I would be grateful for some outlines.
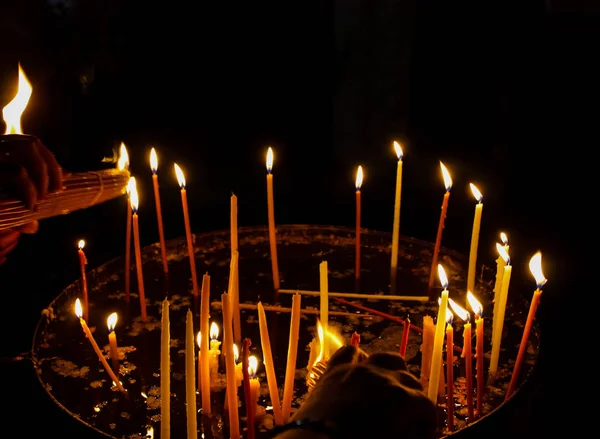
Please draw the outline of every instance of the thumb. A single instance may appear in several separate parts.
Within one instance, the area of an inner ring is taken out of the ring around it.
[[[35,220],[22,226],[18,229],[21,233],[28,234],[36,234],[39,229],[39,221]]]

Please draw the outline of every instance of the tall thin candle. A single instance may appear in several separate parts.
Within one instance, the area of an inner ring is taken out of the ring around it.
[[[162,303],[161,330],[160,374],[160,417],[161,421],[160,434],[161,439],[170,438],[170,399],[171,395],[170,388],[170,332],[169,300],[165,298]]]
[[[229,298],[227,293],[222,294],[223,314],[223,345],[225,357],[227,386],[226,391],[228,405],[229,419],[229,429],[230,439],[240,439],[237,388],[234,353],[232,318]]]
[[[199,378],[201,393],[202,411],[204,416],[209,416],[211,413],[210,386],[210,363],[209,340],[209,328],[210,306],[210,275],[204,274],[202,284],[202,291],[200,315],[200,332],[205,334],[201,341],[200,353],[201,359],[201,378]]]
[[[202,378],[201,379],[202,371],[202,358],[201,354],[202,344],[202,336],[201,331],[198,331],[196,338],[197,348],[198,346],[197,365],[197,390],[201,395],[202,388],[201,384]]]
[[[270,338],[268,328],[265,311],[262,302],[258,302],[258,311],[260,334],[263,355],[263,359],[272,406],[274,419],[276,425],[283,425],[283,420],[281,406],[274,365],[271,348]]]
[[[128,304],[130,300],[131,257],[131,246],[132,224],[132,211],[130,199],[130,194],[131,188],[136,186],[136,182],[135,177],[131,176],[129,180],[126,191],[127,193],[127,213],[126,236],[125,265],[125,299]]]
[[[447,308],[446,321],[446,367],[447,389],[447,428],[451,433],[454,429],[454,391],[453,386],[454,382],[453,365],[453,345],[454,347],[453,334],[454,330],[452,325],[453,313]]]
[[[249,338],[244,338],[242,346],[242,354],[241,358],[243,379],[244,390],[246,410],[247,426],[247,439],[255,439],[255,428],[254,424],[256,404],[253,398],[253,391],[250,380],[251,380],[249,372],[249,351],[251,342]]]
[[[329,307],[328,274],[328,265],[327,261],[322,261],[319,266],[320,276],[320,305],[319,309],[320,315],[320,320],[324,333],[327,333],[328,327]],[[329,343],[327,337],[324,337],[322,346],[324,359],[329,357]]]
[[[80,264],[81,282],[81,289],[83,294],[84,302],[83,318],[87,321],[89,320],[88,307],[89,307],[88,300],[88,289],[86,271],[85,266],[87,263],[87,259],[83,250],[85,244],[85,240],[79,240],[78,245],[78,255]]]
[[[362,166],[358,166],[355,182],[356,194],[356,220],[355,243],[355,271],[356,289],[359,289],[360,274],[361,260],[360,254],[361,246],[360,242],[361,238],[361,189],[363,181],[363,173]]]
[[[461,357],[465,359],[465,370],[467,401],[468,422],[473,422],[474,418],[473,403],[472,372],[472,359],[471,336],[471,330],[470,315],[467,310],[459,306],[453,301],[449,299],[450,308],[465,322],[463,326],[463,347]]]
[[[158,160],[155,148],[153,147],[150,153],[150,165],[152,173],[153,186],[156,210],[161,253],[161,257],[164,273],[168,275],[168,263],[167,259],[163,225],[162,211],[161,206],[157,172],[158,168]]]
[[[411,325],[410,320],[411,319],[407,316],[408,317],[404,320],[402,337],[399,352],[402,357],[405,357]]]
[[[238,217],[237,196],[232,193],[230,201],[230,219],[231,259],[236,256],[235,272],[233,288],[229,293],[232,294],[233,302],[233,321],[234,339],[235,343],[242,344],[241,327],[241,320],[239,304],[239,263],[238,240]]]
[[[470,291],[467,294],[467,299],[471,308],[475,314],[476,334],[476,347],[475,351],[476,363],[476,377],[477,381],[476,400],[476,411],[478,417],[482,415],[483,398],[484,390],[484,363],[483,359],[484,353],[484,320],[482,316],[483,308],[481,304]]]
[[[290,417],[292,400],[294,389],[294,383],[296,371],[296,367],[301,310],[301,295],[295,294],[292,298],[292,311],[291,316],[289,340],[287,361],[283,395],[282,410],[283,422],[287,423]]]
[[[186,316],[186,328],[185,351],[185,374],[186,396],[187,439],[197,439],[197,420],[196,397],[196,388],[195,377],[196,373],[195,366],[195,340],[193,326],[193,316],[191,310],[188,309]]]
[[[274,201],[273,178],[272,170],[274,158],[273,155],[273,151],[271,147],[268,148],[266,161],[267,175],[267,191],[268,213],[268,219],[269,237],[273,282],[274,289],[277,293],[280,287],[277,250],[276,233],[274,211]]]
[[[396,184],[394,210],[394,218],[392,234],[391,264],[390,289],[392,294],[396,292],[396,282],[399,244],[400,216],[401,194],[402,185],[403,151],[400,144],[395,140],[393,144],[398,160],[397,169]]]
[[[140,238],[138,216],[138,210],[139,202],[137,188],[134,184],[130,191],[130,199],[132,210],[133,231],[136,262],[136,268],[138,284],[138,290],[140,302],[142,322],[147,322],[146,305],[143,273],[143,263],[141,255]]]
[[[497,244],[497,250],[506,262],[504,270],[501,293],[497,309],[498,313],[493,316],[492,339],[492,347],[489,370],[489,378],[493,380],[497,373],[501,344],[507,299],[512,269],[510,258],[508,254],[500,244]]]
[[[239,253],[236,251],[232,256],[230,264],[230,268],[228,292],[231,302],[231,307],[233,323],[234,339],[234,343],[241,343],[241,319],[240,312],[239,295],[237,289],[237,284]]]
[[[470,187],[474,197],[477,201],[474,218],[470,248],[468,272],[467,283],[467,291],[476,291],[475,286],[476,266],[478,247],[479,238],[481,223],[483,203],[482,202],[483,197],[481,193],[474,184],[470,183]]]
[[[108,333],[109,347],[109,352],[112,364],[112,369],[116,376],[120,375],[119,374],[119,367],[118,348],[116,335],[115,331],[115,327],[117,322],[118,316],[116,312],[112,312],[107,319],[107,323],[109,334]]]
[[[500,254],[496,261],[497,266],[495,284],[493,291],[494,293],[494,300],[493,315],[497,314],[498,305],[502,287],[502,281],[504,273],[504,268],[506,264],[505,260],[504,260]],[[501,241],[504,247],[504,250],[508,253],[509,250],[508,239],[507,235],[502,231],[500,234]]]
[[[441,322],[445,322],[446,313],[448,302],[448,280],[445,271],[441,265],[438,265],[438,273],[443,290],[441,294],[441,299],[438,312],[435,335],[433,346],[430,377],[428,389],[428,398],[437,404],[438,386],[442,364],[442,359],[444,335],[444,324]]]

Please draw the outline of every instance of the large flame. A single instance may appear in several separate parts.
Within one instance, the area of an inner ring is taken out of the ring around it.
[[[355,186],[357,191],[360,190],[363,182],[363,171],[362,166],[358,166],[357,173],[356,172]]]
[[[538,288],[540,288],[548,281],[543,274],[542,269],[541,256],[542,258],[541,252],[537,252],[531,259],[529,263],[529,268],[536,281]]]
[[[158,172],[157,171],[158,165],[158,160],[155,148],[153,146],[150,153],[150,163],[151,171],[154,173]]]
[[[209,333],[210,337],[211,340],[215,340],[218,339],[219,334],[219,330],[218,325],[214,322],[212,322]]]
[[[135,183],[135,179],[133,179],[133,185],[132,183],[130,188],[128,184],[129,192],[129,196],[131,205],[133,212],[137,212],[139,205],[139,200],[136,182]],[[130,180],[130,184],[132,182],[131,178]]]
[[[255,378],[258,366],[258,359],[254,356],[250,356],[248,359],[248,372],[250,376],[250,378]]]
[[[85,246],[85,242],[82,238],[80,241],[79,239],[78,245],[78,249],[82,250]]]
[[[469,290],[467,293],[467,299],[472,310],[473,310],[474,314],[480,317],[482,316],[483,307],[481,303],[477,299]]]
[[[450,191],[452,187],[453,183],[451,176],[449,172],[443,163],[440,160],[440,167],[442,172],[444,183],[446,190],[446,191]]]
[[[453,300],[449,298],[448,300],[450,306],[454,312],[458,315],[460,319],[466,322],[470,321],[470,317],[469,312],[465,309],[461,307]]]
[[[107,324],[109,332],[110,332],[114,331],[118,318],[118,316],[116,312],[112,312],[107,319]]]
[[[183,172],[179,166],[175,163],[174,166],[175,172],[177,177],[178,183],[182,189],[185,188],[186,184],[186,181],[185,176]]]
[[[324,348],[324,333],[323,328],[320,322],[321,321],[317,321],[317,332],[319,344],[319,354],[315,360],[312,366],[313,366],[320,361],[323,360]]]
[[[479,204],[480,203],[481,203],[483,196],[477,187],[472,183],[470,183],[470,187],[473,195]]]
[[[83,311],[82,307],[81,302],[79,299],[76,299],[75,304],[75,313],[78,318],[82,318],[83,314]]]
[[[21,67],[19,63],[18,70],[18,89],[16,94],[12,101],[3,108],[3,117],[6,124],[6,129],[5,134],[23,134],[21,126],[21,118],[22,114],[26,108],[32,93],[32,87]]]
[[[200,330],[197,334],[197,344],[199,349],[201,349],[201,340],[202,338]]]
[[[438,264],[438,275],[440,280],[441,286],[445,289],[447,289],[448,285],[448,279],[445,271],[442,265],[440,264]]]
[[[403,151],[401,146],[399,142],[395,141],[393,143],[394,149],[396,153],[398,160],[402,160],[403,158]]]
[[[121,142],[120,147],[120,151],[118,160],[117,165],[117,169],[120,170],[124,170],[129,168],[129,157],[127,149],[124,143],[125,142]]]
[[[496,247],[499,254],[505,262],[505,263],[509,264],[510,262],[510,258],[508,253],[504,246],[498,243],[496,243]]]
[[[266,163],[266,168],[268,173],[271,173],[272,171],[274,158],[273,153],[273,151],[271,147],[269,147],[267,152]]]

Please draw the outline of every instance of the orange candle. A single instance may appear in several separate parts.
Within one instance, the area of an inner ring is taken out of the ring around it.
[[[542,289],[547,281],[542,272],[541,257],[541,253],[537,252],[531,259],[529,265],[530,270],[536,281],[537,287],[533,295],[529,310],[527,319],[525,324],[517,357],[507,392],[505,397],[505,401],[509,399],[516,387],[521,367],[524,360],[527,345],[537,308],[541,299]]]
[[[237,289],[237,278],[238,256],[239,256],[237,250],[232,256],[230,263],[230,269],[228,290],[230,297],[233,323],[234,339],[234,343],[241,343],[241,321],[239,301],[239,295]]]
[[[164,235],[163,223],[161,206],[159,190],[157,170],[158,168],[158,160],[155,148],[152,148],[150,155],[150,163],[152,174],[154,193],[157,216],[158,229],[160,242],[161,256],[163,267],[163,272],[168,275],[168,263],[166,255],[166,249]]]
[[[402,357],[405,357],[409,335],[411,325],[410,320],[411,319],[407,316],[408,317],[404,320],[403,327],[403,331],[401,343],[399,352]]]
[[[90,342],[94,350],[98,356],[100,361],[105,369],[109,375],[114,384],[120,391],[124,393],[126,392],[122,385],[107,362],[103,354],[95,340],[86,322],[83,318],[83,312],[80,300],[78,298],[75,303],[75,312],[76,316],[80,319],[80,323],[84,332],[84,333]]]
[[[457,305],[453,300],[449,299],[449,303],[455,313],[465,322],[463,328],[463,347],[461,357],[466,359],[465,360],[466,388],[467,398],[468,422],[472,422],[474,418],[473,403],[472,374],[472,362],[471,333],[470,315],[468,311]]]
[[[130,285],[131,263],[131,245],[132,211],[130,199],[130,195],[131,187],[135,187],[136,184],[135,177],[130,177],[127,187],[127,214],[126,237],[125,265],[125,286],[126,302],[129,303],[130,297]]]
[[[178,182],[180,186],[185,227],[190,265],[191,272],[193,293],[196,298],[198,295],[198,286],[195,262],[195,254],[193,240],[190,223],[186,189],[186,182],[184,174],[180,167],[174,163],[174,167]]]
[[[272,355],[270,338],[267,323],[265,311],[262,302],[258,301],[258,308],[259,326],[264,365],[268,384],[275,425],[283,425],[283,420],[278,386],[276,379],[276,374]]]
[[[280,283],[278,265],[276,234],[274,214],[274,202],[273,179],[272,169],[273,165],[273,152],[271,147],[268,148],[266,161],[267,175],[267,190],[268,212],[268,221],[269,235],[271,259],[272,271],[274,289],[277,293],[280,287]]]
[[[233,300],[233,306],[232,310],[233,314],[233,321],[234,339],[235,343],[242,344],[241,329],[241,320],[239,302],[239,259],[238,246],[237,201],[237,197],[233,193],[230,200],[230,233],[231,259],[236,258],[234,270],[233,288],[229,291]]]
[[[211,376],[209,342],[209,328],[210,306],[210,276],[206,273],[203,277],[200,316],[200,332],[205,334],[201,341],[200,353],[201,359],[201,378],[198,379],[200,388],[202,408],[203,415],[208,416],[211,414],[210,388]]]
[[[476,410],[478,418],[482,415],[482,411],[484,388],[484,344],[484,320],[482,316],[483,308],[481,304],[470,291],[467,294],[467,299],[471,308],[475,314],[476,334],[476,347],[475,351],[477,388],[476,393]]]
[[[85,241],[81,239],[78,243],[78,254],[80,263],[81,281],[81,287],[83,295],[84,301],[84,313],[83,317],[85,321],[89,320],[88,307],[88,290],[86,273],[85,266],[87,264],[87,260],[83,249],[85,245]]]
[[[358,166],[355,182],[356,192],[356,220],[355,243],[355,277],[357,290],[359,286],[360,274],[360,249],[361,227],[361,188],[363,181],[363,173],[362,166]]]
[[[202,345],[202,340],[201,331],[198,331],[196,339],[197,344],[198,348],[197,369],[197,387],[198,393],[202,394],[201,393],[202,385],[201,386],[202,366],[202,357],[201,353]]]
[[[109,334],[108,333],[109,345],[109,349],[110,357],[112,361],[112,368],[114,373],[118,376],[119,372],[119,364],[118,351],[117,340],[115,330],[116,323],[118,317],[116,311],[107,317],[107,323]]]
[[[434,281],[434,277],[437,272],[436,268],[438,264],[438,258],[441,245],[443,230],[448,207],[448,203],[451,189],[453,184],[451,176],[442,162],[440,160],[440,165],[444,181],[446,191],[444,195],[441,210],[436,239],[434,248],[428,288],[430,299],[432,298],[432,290]]]
[[[136,262],[136,267],[141,311],[142,321],[147,322],[146,305],[144,285],[141,253],[138,216],[137,211],[138,211],[139,203],[138,195],[136,186],[134,185],[130,190],[130,199],[132,210],[133,231],[134,237],[134,243]]]
[[[227,386],[226,387],[226,393],[229,410],[229,431],[230,439],[240,439],[239,423],[237,387],[236,380],[233,337],[232,320],[229,298],[227,292],[221,295],[222,300],[223,318],[223,345],[225,357]]]
[[[288,351],[282,406],[283,423],[287,423],[290,417],[296,370],[300,321],[301,307],[301,294],[295,294],[292,298],[292,307]],[[256,366],[253,370],[256,371]]]
[[[451,433],[454,429],[454,398],[453,383],[454,379],[453,372],[453,338],[452,315],[451,311],[447,310],[446,342],[446,357],[447,395],[447,415],[448,419],[447,424],[447,428]]]

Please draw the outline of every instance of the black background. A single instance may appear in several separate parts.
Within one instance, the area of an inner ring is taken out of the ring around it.
[[[14,95],[19,61],[33,85],[33,95],[23,119],[24,130],[40,137],[68,171],[102,169],[101,159],[123,140],[129,149],[140,193],[140,216],[143,245],[157,241],[148,158],[150,147],[157,147],[166,237],[175,239],[184,233],[179,194],[171,164],[176,161],[186,172],[192,229],[198,232],[228,228],[230,192],[238,196],[240,226],[266,224],[264,161],[268,144],[275,150],[276,222],[354,225],[354,174],[358,163],[366,169],[363,190],[363,225],[370,229],[391,230],[396,161],[390,145],[393,138],[403,139],[405,152],[401,234],[434,241],[443,189],[438,160],[448,165],[454,179],[443,245],[468,253],[474,203],[467,184],[475,182],[485,195],[479,257],[482,263],[493,263],[499,231],[508,233],[515,271],[510,294],[532,294],[535,285],[526,267],[533,252],[541,249],[548,283],[537,315],[544,334],[539,368],[530,386],[503,416],[485,426],[485,436],[538,436],[567,426],[555,393],[564,333],[562,306],[572,290],[576,261],[571,255],[586,228],[570,227],[582,212],[577,196],[583,196],[585,151],[595,142],[590,124],[596,117],[588,79],[598,41],[597,10],[581,2],[443,2],[429,1],[251,2],[208,2],[191,6],[181,1],[152,5],[139,1],[71,1],[66,9],[40,0],[5,1],[0,8],[0,100],[4,106]],[[84,211],[43,221],[37,235],[24,237],[0,272],[3,316],[0,320],[3,380],[12,384],[2,398],[11,400],[6,419],[23,421],[32,436],[46,431],[48,421],[65,437],[96,437],[53,405],[37,383],[28,361],[14,358],[28,351],[40,311],[79,274],[75,242],[85,238],[90,269],[124,253],[125,199],[117,199]]]

